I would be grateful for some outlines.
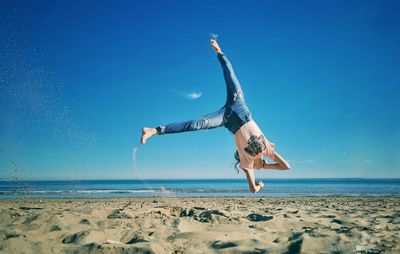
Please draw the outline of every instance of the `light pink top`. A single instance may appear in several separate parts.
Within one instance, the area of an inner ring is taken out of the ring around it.
[[[260,129],[256,123],[252,120],[244,124],[234,135],[234,139],[236,144],[240,159],[240,167],[244,169],[253,169],[255,159],[260,158],[264,155],[268,154],[268,149],[274,150],[274,144],[269,142],[265,137]]]

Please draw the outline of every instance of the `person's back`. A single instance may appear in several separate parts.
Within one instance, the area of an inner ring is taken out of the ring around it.
[[[255,121],[252,120],[246,123],[234,134],[234,138],[235,142],[240,158],[240,167],[249,169],[254,167],[254,161],[257,159],[261,159],[264,155],[273,154],[274,152],[274,144],[268,141]]]

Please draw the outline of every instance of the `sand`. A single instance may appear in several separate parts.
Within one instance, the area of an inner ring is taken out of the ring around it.
[[[0,200],[0,253],[400,253],[400,197],[300,197],[278,198],[232,198],[172,198],[66,199],[26,199]]]

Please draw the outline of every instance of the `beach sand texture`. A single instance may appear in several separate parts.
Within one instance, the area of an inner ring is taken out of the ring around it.
[[[0,201],[0,253],[400,253],[400,197],[297,197],[275,198],[230,198],[135,198],[101,199],[17,199]]]

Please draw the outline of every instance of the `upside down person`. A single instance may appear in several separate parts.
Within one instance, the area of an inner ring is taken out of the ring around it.
[[[290,168],[289,163],[282,158],[275,150],[275,145],[268,141],[254,120],[245,102],[244,95],[239,82],[233,70],[232,65],[222,51],[216,40],[211,39],[210,43],[217,55],[222,67],[226,85],[227,93],[226,103],[217,111],[206,115],[196,120],[192,120],[184,122],[177,122],[159,126],[155,128],[150,128],[144,127],[142,130],[141,143],[145,144],[148,139],[155,135],[160,135],[210,129],[221,127],[225,127],[234,135],[234,139],[237,149],[234,155],[237,162],[235,166],[239,165],[246,175],[249,185],[250,191],[255,193],[261,190],[265,184],[261,181],[255,181],[254,170],[269,169],[286,170]],[[275,162],[271,164],[266,162],[263,158],[265,155]]]

